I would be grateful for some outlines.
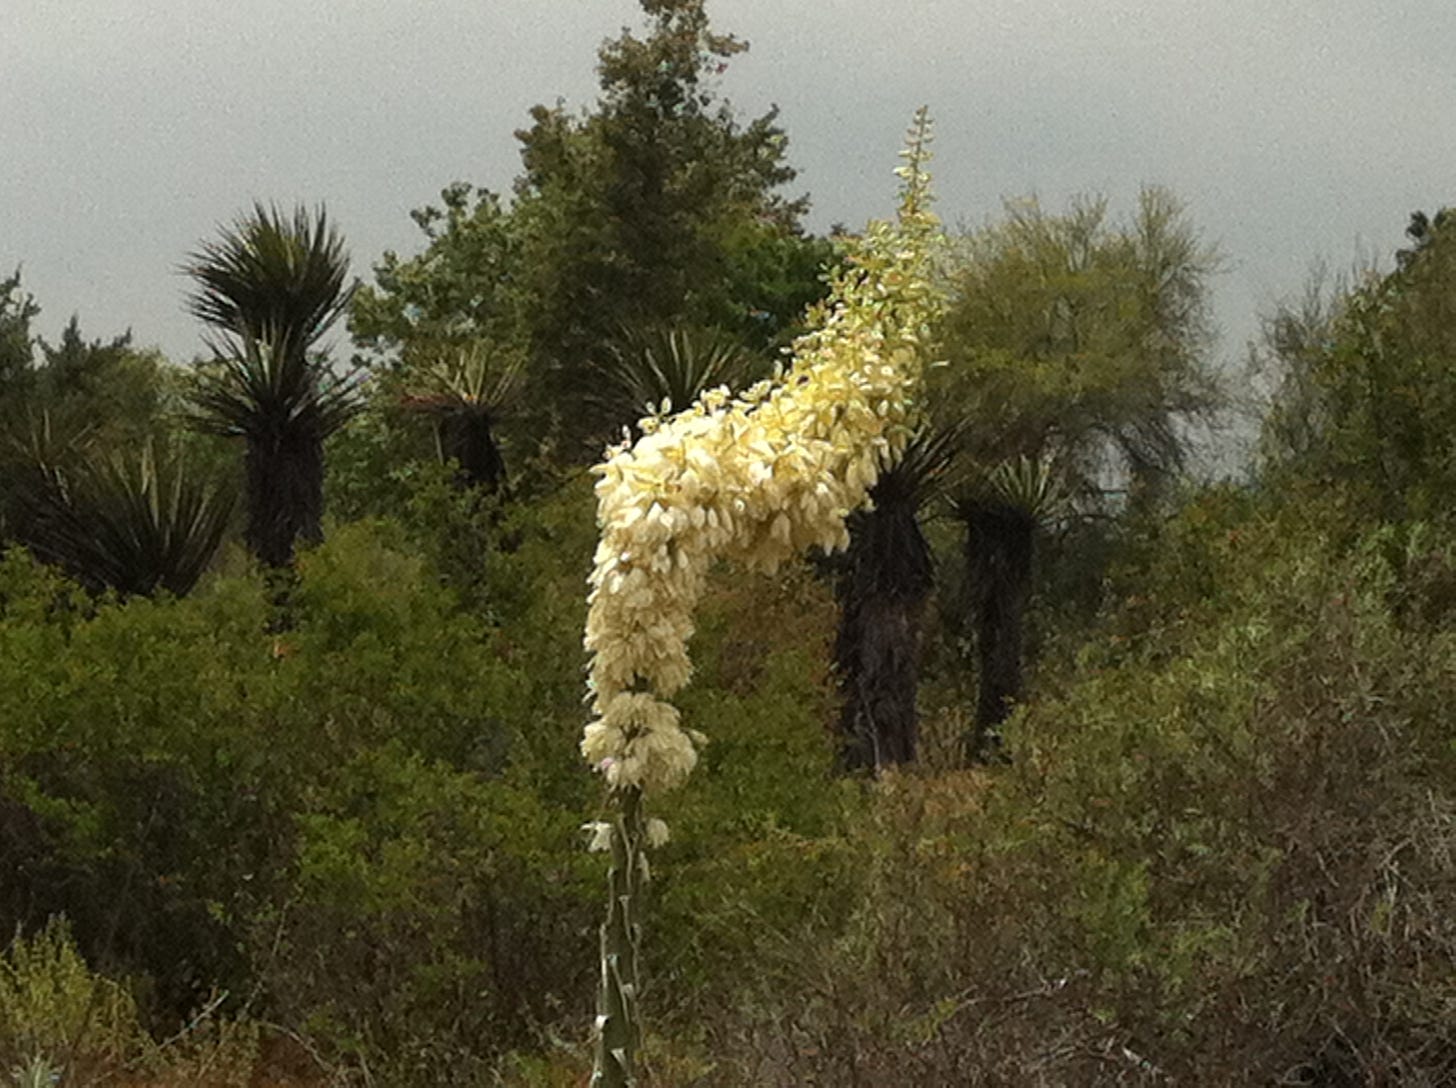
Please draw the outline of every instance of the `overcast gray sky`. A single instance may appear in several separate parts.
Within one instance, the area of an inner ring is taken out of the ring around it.
[[[1100,190],[1125,210],[1143,182],[1171,186],[1229,261],[1215,296],[1226,356],[1238,356],[1261,308],[1298,290],[1316,257],[1344,267],[1363,252],[1388,260],[1411,210],[1456,202],[1456,2],[1435,0],[709,0],[715,26],[750,40],[752,52],[734,60],[721,90],[749,115],[777,102],[816,229],[887,213],[893,204],[895,154],[915,106],[929,103],[937,122],[935,178],[946,221],[982,222],[1005,197],[1033,192],[1057,206],[1073,194]],[[138,341],[184,360],[200,348],[195,324],[180,310],[184,284],[174,269],[187,251],[256,198],[326,203],[348,236],[360,276],[386,247],[413,252],[419,236],[406,214],[455,178],[505,190],[519,168],[513,134],[536,101],[589,105],[595,94],[594,53],[601,39],[641,20],[630,0],[0,0],[0,275],[23,263],[25,285],[44,307],[40,331],[53,339],[73,311],[90,337],[133,329]]]

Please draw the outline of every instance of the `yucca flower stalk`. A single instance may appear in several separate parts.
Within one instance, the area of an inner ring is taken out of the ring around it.
[[[837,551],[849,541],[844,519],[862,504],[883,469],[898,460],[913,430],[924,340],[940,301],[931,283],[930,256],[939,237],[938,222],[928,209],[928,116],[918,112],[899,174],[903,181],[898,222],[873,224],[850,244],[844,268],[833,278],[828,299],[810,312],[810,331],[795,343],[789,368],[734,397],[725,386],[707,391],[692,406],[664,420],[644,419],[640,439],[613,449],[597,468],[599,542],[591,584],[585,646],[592,656],[589,682],[594,720],[585,727],[581,753],[606,781],[611,817],[594,827],[596,845],[612,852],[608,919],[603,927],[594,1088],[624,1088],[635,1083],[636,1054],[641,1035],[636,971],[640,894],[654,822],[643,817],[647,797],[686,781],[704,737],[684,728],[670,700],[692,675],[687,645],[694,628],[693,613],[711,564],[720,557],[766,572],[813,547]]]

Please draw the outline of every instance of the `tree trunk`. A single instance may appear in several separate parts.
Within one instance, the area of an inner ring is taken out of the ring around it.
[[[1030,596],[1036,520],[1023,511],[999,503],[972,507],[965,515],[967,565],[970,577],[979,677],[977,708],[969,755],[976,761],[996,757],[1001,743],[999,728],[1023,693],[1024,620]]]
[[[479,487],[489,494],[496,494],[505,480],[505,465],[492,431],[491,421],[482,415],[463,415],[442,419],[439,424],[439,435],[441,451],[446,458],[455,460],[459,466],[459,480],[465,486]]]
[[[314,544],[322,540],[323,485],[324,465],[322,439],[315,434],[293,434],[285,432],[249,437],[245,460],[247,523],[244,536],[247,547],[264,565],[275,569],[290,566],[296,540]]]
[[[924,605],[934,581],[930,550],[919,527],[913,498],[887,498],[873,510],[853,514],[850,520],[851,545],[842,561],[836,586],[841,612],[834,653],[843,704],[839,723],[842,765],[849,771],[914,761],[918,736],[917,704],[920,630]]]

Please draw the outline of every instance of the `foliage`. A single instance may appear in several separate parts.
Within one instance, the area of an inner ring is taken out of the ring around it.
[[[481,342],[507,348],[525,343],[525,309],[529,301],[521,282],[522,249],[515,222],[497,194],[456,182],[441,191],[441,207],[428,206],[410,213],[425,238],[425,252],[410,259],[388,250],[373,268],[375,283],[361,285],[351,301],[348,324],[355,340],[376,364],[397,363],[404,352],[417,346],[435,350]]]
[[[604,422],[629,427],[645,416],[663,417],[687,408],[708,390],[724,386],[736,393],[764,374],[764,362],[735,338],[720,330],[662,325],[639,328],[624,327],[606,349],[601,379],[604,388],[593,397]]]
[[[185,270],[196,283],[188,307],[213,330],[214,363],[199,368],[190,396],[195,426],[213,434],[241,437],[245,442],[246,542],[262,562],[273,568],[289,565],[297,537],[315,543],[322,537],[323,441],[343,424],[356,407],[352,385],[334,378],[312,349],[348,306],[347,259],[342,240],[321,209],[315,215],[300,207],[289,222],[279,209],[259,206],[193,254]]]
[[[1162,189],[1144,189],[1130,224],[1111,224],[1104,199],[1075,202],[1065,214],[1050,214],[1034,200],[1008,203],[1004,221],[965,236],[947,272],[951,293],[940,350],[950,364],[932,373],[937,399],[952,418],[972,421],[970,453],[986,468],[1019,457],[1055,461],[1078,497],[1100,496],[1111,472],[1136,485],[1151,486],[1183,467],[1186,455],[1185,423],[1205,417],[1220,401],[1208,363],[1208,279],[1217,266],[1216,254],[1200,241],[1177,200]]]
[[[18,934],[0,956],[0,1066],[6,1069],[39,1062],[63,1063],[66,1069],[95,1071],[97,1067],[127,1059],[138,1049],[143,1038],[133,1000],[119,984],[93,973],[75,948],[65,922],[53,918],[31,938]]]
[[[838,833],[817,843],[816,892],[791,906],[713,932],[739,950],[700,994],[708,1006],[683,1008],[679,1038],[718,1062],[703,1084],[883,1083],[888,1078],[935,1084],[1277,1083],[1442,1083],[1456,1066],[1449,1014],[1456,943],[1442,904],[1453,891],[1451,795],[1456,775],[1443,708],[1451,697],[1450,639],[1401,620],[1394,602],[1430,596],[1456,558],[1427,535],[1414,545],[1421,562],[1391,565],[1383,532],[1342,556],[1299,514],[1257,510],[1215,494],[1186,508],[1148,581],[1160,599],[1133,598],[1107,615],[1105,629],[1007,725],[1016,762],[995,772],[885,777]],[[1196,552],[1215,573],[1211,595],[1183,587],[1179,570]],[[752,980],[726,966],[753,956]]]
[[[94,449],[78,456],[55,458],[44,437],[37,437],[13,497],[17,539],[43,561],[56,563],[94,593],[109,589],[125,595],[167,592],[181,596],[189,592],[213,560],[231,518],[233,499],[226,489],[197,476],[175,449],[159,456],[150,441],[133,451],[113,452],[109,457]]]
[[[1166,190],[1144,189],[1130,224],[1111,223],[1105,199],[1075,201],[1065,214],[1049,214],[1034,200],[1008,203],[1004,221],[966,235],[945,269],[952,297],[940,330],[940,349],[949,364],[930,373],[932,414],[964,426],[968,473],[954,506],[965,530],[962,617],[950,603],[942,612],[959,647],[974,647],[978,688],[972,754],[985,758],[997,748],[997,728],[1024,693],[1023,678],[1038,571],[1063,583],[1074,569],[1086,579],[1074,595],[1094,595],[1102,572],[1084,563],[1053,566],[1054,550],[1037,563],[1037,543],[1053,515],[1108,517],[1167,496],[1187,457],[1191,424],[1209,421],[1222,399],[1208,363],[1207,285],[1218,259],[1199,239],[1179,204]]]
[[[65,327],[58,345],[40,341],[42,360],[35,373],[34,408],[47,414],[61,433],[104,432],[107,441],[126,442],[154,432],[166,403],[164,361],[158,353],[136,350],[129,333],[106,340],[88,341],[82,334],[75,315]]]
[[[1368,275],[1350,291],[1323,293],[1313,287],[1301,303],[1283,308],[1268,322],[1264,359],[1280,380],[1265,432],[1269,464],[1289,483],[1339,491],[1353,506],[1392,520],[1446,517],[1453,482],[1451,434],[1456,408],[1451,396],[1450,361],[1453,357],[1451,283],[1456,271],[1456,224],[1440,214],[1411,237],[1419,244],[1404,253],[1396,269],[1385,276]]]
[[[18,396],[24,393],[29,382],[33,359],[35,338],[30,324],[41,310],[32,296],[21,292],[21,274],[18,268],[14,274],[0,281],[0,414],[7,415],[13,412],[13,405]]]
[[[595,109],[576,117],[561,106],[533,108],[531,127],[520,132],[522,169],[508,202],[492,191],[455,183],[441,193],[441,205],[412,213],[425,236],[425,250],[413,258],[388,252],[375,269],[376,283],[358,293],[350,327],[371,358],[410,369],[410,353],[476,341],[530,357],[532,428],[539,439],[550,429],[569,458],[597,449],[613,425],[594,410],[600,346],[613,340],[621,328],[681,324],[721,327],[756,350],[782,346],[796,329],[805,306],[823,296],[822,268],[833,247],[803,234],[798,223],[806,202],[785,200],[776,191],[795,176],[784,163],[785,138],[772,112],[745,125],[716,93],[716,79],[746,44],[711,31],[702,0],[643,3],[649,22],[645,37],[626,32],[600,49],[601,97]]]

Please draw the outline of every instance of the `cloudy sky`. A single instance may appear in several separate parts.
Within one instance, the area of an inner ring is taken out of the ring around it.
[[[817,229],[890,211],[896,150],[915,106],[929,103],[937,122],[935,178],[946,220],[982,223],[1009,196],[1034,192],[1054,207],[1076,193],[1103,192],[1125,210],[1143,182],[1171,186],[1227,260],[1215,296],[1226,357],[1238,357],[1261,309],[1299,289],[1313,260],[1344,268],[1363,255],[1390,258],[1411,210],[1456,202],[1456,12],[1453,0],[709,0],[716,27],[749,39],[752,52],[735,60],[721,88],[748,115],[778,103]],[[255,198],[326,203],[349,237],[359,275],[386,248],[412,252],[418,237],[407,215],[454,178],[504,190],[518,170],[514,133],[534,102],[591,103],[600,40],[640,21],[630,0],[0,0],[0,274],[22,264],[25,284],[44,308],[40,331],[53,339],[73,311],[91,337],[133,328],[136,338],[183,360],[199,349],[195,325],[181,312],[181,257]]]

